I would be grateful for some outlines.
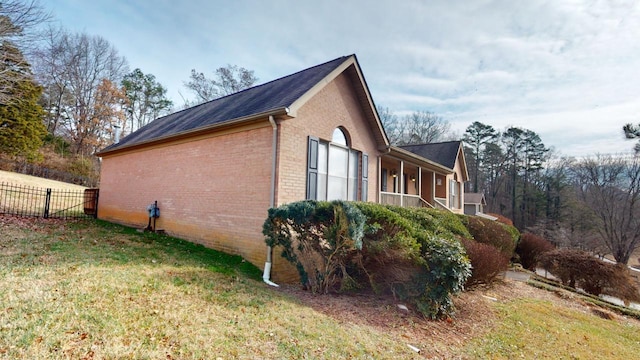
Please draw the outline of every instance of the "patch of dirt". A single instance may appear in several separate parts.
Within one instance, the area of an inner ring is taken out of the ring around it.
[[[35,217],[23,217],[12,215],[6,215],[0,214],[0,228],[5,229],[13,228],[24,229],[40,233],[49,232],[54,228],[64,228],[67,223],[72,220],[56,219],[47,219]]]
[[[459,358],[460,349],[469,341],[482,336],[496,325],[497,317],[492,304],[496,302],[507,302],[523,298],[544,300],[585,313],[593,313],[593,305],[584,302],[578,297],[568,292],[556,293],[532,287],[523,282],[511,280],[505,280],[489,288],[480,288],[465,292],[455,297],[454,302],[457,310],[455,316],[449,319],[434,321],[426,319],[413,310],[405,311],[396,306],[401,303],[388,296],[344,294],[315,295],[294,285],[284,285],[278,290],[293,296],[314,310],[329,316],[339,322],[370,326],[388,334],[403,342],[428,350],[429,354],[422,352],[423,356],[442,358]],[[615,315],[616,320],[622,320],[620,316]]]

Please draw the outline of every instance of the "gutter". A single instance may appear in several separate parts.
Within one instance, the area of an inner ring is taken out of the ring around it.
[[[270,208],[275,207],[275,189],[276,183],[275,179],[277,167],[277,149],[278,131],[277,124],[275,120],[273,115],[269,115],[268,121],[271,125],[273,130],[272,137],[272,167],[271,172],[270,195]],[[270,286],[279,287],[279,285],[271,281],[270,279],[272,263],[272,256],[273,250],[271,246],[267,246],[267,251],[266,260],[263,273],[263,281]],[[288,109],[285,108],[285,111],[288,112]]]

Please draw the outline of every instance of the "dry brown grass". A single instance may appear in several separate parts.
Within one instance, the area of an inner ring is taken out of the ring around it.
[[[39,188],[47,188],[67,190],[84,190],[86,187],[78,185],[66,183],[58,181],[46,179],[38,177],[11,172],[0,170],[0,183],[2,182]]]
[[[564,297],[517,282],[508,281],[491,288],[466,292],[454,299],[458,310],[454,318],[443,321],[428,321],[412,312],[400,311],[391,297],[355,295],[314,296],[294,286],[270,287],[254,279],[260,277],[260,271],[246,275],[238,270],[243,263],[225,266],[225,256],[163,236],[150,236],[100,222],[71,223],[0,217],[0,340],[0,358],[23,359],[66,359],[140,358],[159,359],[324,359],[515,358],[531,358],[534,350],[539,358],[570,358],[573,353],[593,352],[585,337],[610,354],[625,355],[638,349],[640,328],[637,322],[615,315],[613,320],[604,320],[593,314],[590,306],[569,295]],[[553,347],[547,347],[549,333],[554,337]],[[422,352],[415,353],[408,345],[418,347]],[[606,333],[597,333],[595,328],[606,328]],[[563,342],[572,342],[564,349]],[[563,332],[570,325],[571,332]]]

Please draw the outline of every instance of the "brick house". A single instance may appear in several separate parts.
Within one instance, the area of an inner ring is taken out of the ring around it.
[[[292,281],[297,274],[279,255],[272,258],[261,231],[268,208],[304,199],[340,199],[381,202],[409,206],[431,206],[462,213],[462,184],[468,178],[462,152],[456,153],[453,162],[442,163],[422,156],[411,148],[390,147],[355,55],[339,58],[249,89],[159,118],[98,153],[102,159],[98,215],[100,219],[137,227],[146,226],[148,220],[147,205],[157,200],[161,213],[156,225],[169,234],[240,256],[265,270],[265,281],[269,281],[271,267],[275,281]],[[435,144],[421,145],[427,149]]]

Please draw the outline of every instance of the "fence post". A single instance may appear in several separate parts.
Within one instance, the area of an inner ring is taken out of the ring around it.
[[[99,189],[96,189],[95,196],[95,212],[93,217],[96,219],[98,218],[98,209],[99,193]]]
[[[51,194],[51,188],[47,188],[46,191],[45,206],[44,213],[43,215],[45,219],[49,217],[50,206]]]

